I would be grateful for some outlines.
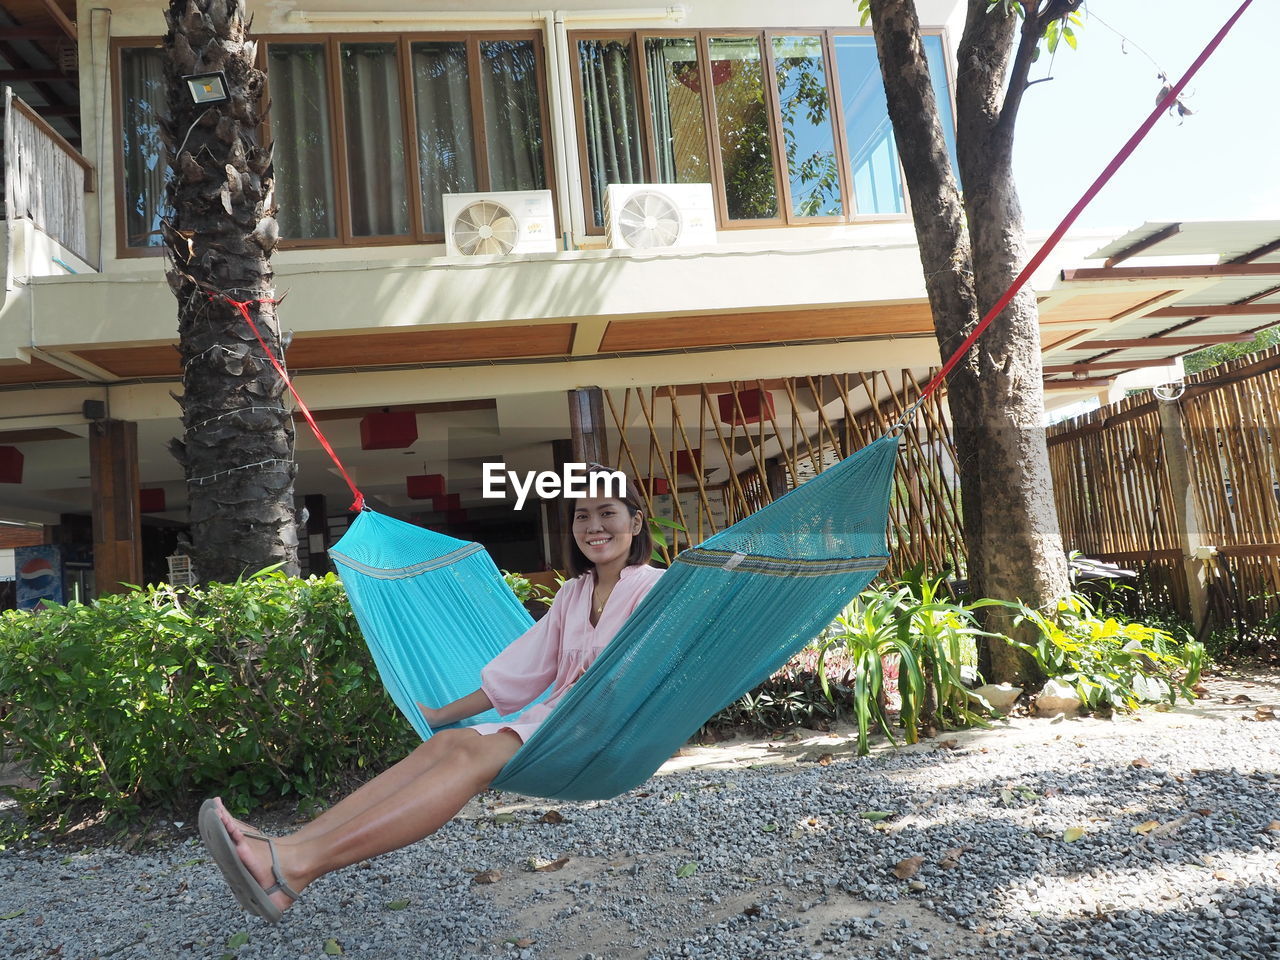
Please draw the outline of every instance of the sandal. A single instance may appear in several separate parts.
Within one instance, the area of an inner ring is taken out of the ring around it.
[[[257,833],[243,832],[246,838],[266,841],[272,860],[272,873],[276,883],[266,889],[255,879],[239,856],[224,823],[219,815],[217,801],[211,799],[204,801],[199,814],[199,831],[205,845],[241,907],[273,924],[281,921],[283,911],[271,901],[270,896],[280,891],[296,902],[299,896],[286,882],[273,839]]]

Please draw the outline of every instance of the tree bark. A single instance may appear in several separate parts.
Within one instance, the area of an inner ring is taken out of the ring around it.
[[[258,144],[263,73],[255,68],[256,44],[247,38],[243,0],[171,0],[165,17],[169,28],[165,38],[168,113],[160,122],[170,170],[165,191],[172,215],[163,226],[169,257],[167,276],[178,303],[179,349],[183,365],[183,439],[171,441],[171,451],[185,469],[188,485],[193,565],[200,580],[231,580],[278,563],[289,573],[297,573],[297,521],[293,505],[294,434],[291,416],[283,401],[285,387],[238,310],[226,298],[255,302],[249,307],[270,351],[282,358],[270,258],[277,237],[271,156]],[[193,104],[183,76],[223,71],[230,102],[207,107]]]
[[[957,157],[964,189],[963,212],[930,82],[914,4],[909,0],[871,0],[870,6],[890,114],[907,181],[936,332],[943,358],[949,357],[1015,278],[1026,258],[1021,211],[1012,175],[1013,130],[1031,58],[1045,22],[1036,18],[1037,1],[1025,4],[1030,17],[1019,33],[1019,19],[997,7],[988,13],[988,0],[971,0],[958,54],[957,115]],[[1065,555],[1058,526],[1043,427],[1043,395],[1037,310],[1033,292],[1023,289],[949,375],[948,396],[958,455],[969,579],[974,595],[1021,601],[1046,609],[1068,590]],[[1041,678],[1031,658],[1005,643],[988,644],[983,666],[988,679],[1024,684]],[[1011,618],[989,610],[988,628],[1008,634]],[[1004,90],[1012,59],[1013,76]]]

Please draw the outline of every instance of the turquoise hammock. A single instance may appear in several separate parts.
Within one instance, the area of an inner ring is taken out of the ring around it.
[[[569,800],[601,799],[621,794],[648,779],[710,716],[767,678],[834,619],[886,564],[887,513],[898,441],[886,436],[750,516],[678,556],[613,639],[495,779],[492,786],[526,795]],[[331,551],[386,688],[401,712],[425,740],[432,734],[416,705],[440,706],[478,688],[481,668],[533,623],[483,548],[365,510]],[[492,712],[470,720],[474,723],[499,719]]]
[[[702,544],[679,555],[614,638],[494,780],[493,786],[534,796],[578,800],[612,797],[643,782],[711,715],[765,679],[828,624],[887,562],[885,536],[899,431],[1038,268],[1087,205],[1179,95],[1251,3],[1245,0],[1117,154],[887,435]],[[478,688],[481,668],[532,624],[483,548],[365,510],[364,500],[252,318],[247,302],[210,290],[236,306],[354,495],[357,520],[329,553],[340,569],[357,618],[391,697],[421,737],[432,735],[415,704],[442,705]],[[491,713],[470,722],[499,719]]]

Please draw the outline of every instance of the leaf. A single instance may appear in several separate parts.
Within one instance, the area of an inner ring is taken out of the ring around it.
[[[334,956],[343,954],[343,949],[336,939],[330,938],[324,942],[323,952],[327,955]]]
[[[1082,838],[1085,834],[1084,828],[1080,827],[1070,827],[1063,831],[1063,840],[1068,843],[1075,842]]]
[[[570,857],[563,857],[553,861],[544,861],[533,859],[529,861],[532,870],[536,872],[552,872],[559,871],[570,862]]]
[[[1280,820],[1273,820],[1264,828],[1264,832],[1280,832]]]
[[[0,920],[8,920],[16,918],[26,913],[26,908],[23,908],[16,911],[0,916]]]
[[[1160,825],[1158,820],[1149,820],[1132,828],[1130,832],[1137,834],[1146,834],[1153,830]]]
[[[493,818],[493,822],[498,825],[503,825],[512,823],[516,821],[516,815],[512,813],[498,813]]]
[[[762,832],[770,833],[774,832],[778,829],[778,825],[775,823],[771,823],[765,825],[761,827]]]
[[[907,880],[913,878],[918,872],[924,861],[923,856],[916,856],[899,861],[893,869],[894,875],[899,879]]]
[[[863,819],[875,822],[885,820],[894,814],[889,811],[876,811],[865,811],[859,812],[858,816]]]
[[[681,879],[690,877],[697,872],[698,867],[698,863],[690,861],[686,863],[676,871],[676,876]]]
[[[549,810],[541,817],[539,822],[550,824],[562,824],[566,822],[565,818],[558,810]]]
[[[1137,768],[1150,768],[1152,765],[1150,761],[1143,757],[1138,757],[1131,761],[1131,766]]]
[[[250,939],[249,934],[244,931],[240,931],[228,939],[224,949],[230,950],[234,950],[248,943]]]
[[[411,902],[409,899],[399,899],[388,902],[386,905],[386,910],[397,911],[402,910],[408,907]]]
[[[491,869],[480,872],[472,878],[472,884],[492,884],[497,882],[502,878],[501,870]]]
[[[939,862],[939,867],[943,869],[953,869],[959,865],[959,859],[962,854],[970,848],[962,846],[945,850],[942,857]]]

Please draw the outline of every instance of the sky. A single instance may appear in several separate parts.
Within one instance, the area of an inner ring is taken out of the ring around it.
[[[1031,86],[1022,103],[1015,139],[1015,172],[1027,229],[1046,232],[1057,224],[1152,109],[1162,82],[1156,76],[1161,69],[1175,82],[1239,5],[1242,0],[1089,0],[1077,51],[1061,44],[1052,63],[1052,80]],[[1182,119],[1165,116],[1077,221],[1076,230],[1128,230],[1147,221],[1171,220],[1280,218],[1280,125],[1275,121],[1280,98],[1280,0],[1254,0],[1236,26],[1188,85],[1184,100],[1195,113]],[[1032,69],[1033,78],[1050,75],[1047,52]]]

